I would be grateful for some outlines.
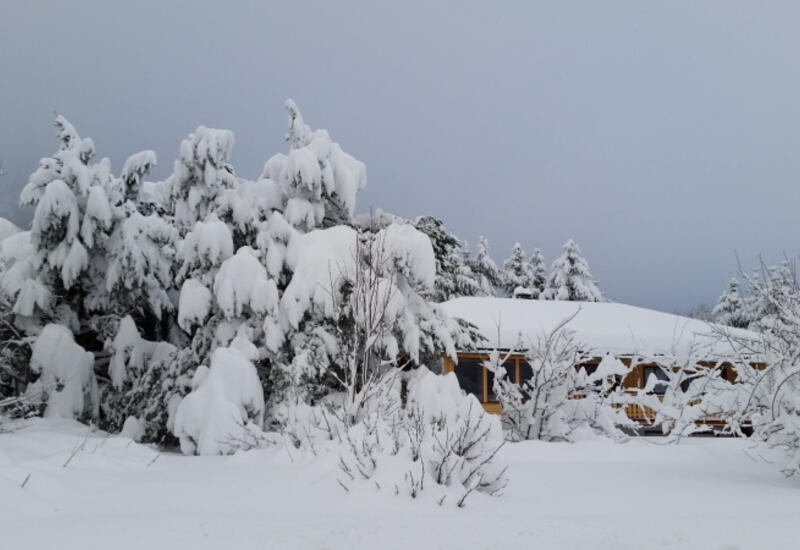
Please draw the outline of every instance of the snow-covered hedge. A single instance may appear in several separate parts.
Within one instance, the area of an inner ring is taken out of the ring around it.
[[[427,368],[421,367],[408,375],[395,371],[386,374],[365,404],[358,419],[350,422],[342,414],[341,404],[334,400],[312,407],[301,405],[291,412],[287,433],[296,446],[308,449],[316,454],[337,454],[340,471],[339,482],[346,492],[379,489],[463,507],[468,496],[474,492],[497,496],[507,484],[506,469],[495,456],[504,441],[498,417],[488,414],[474,397],[462,391],[454,374],[442,376],[431,373]],[[401,399],[401,387],[404,383],[408,385],[404,403]]]

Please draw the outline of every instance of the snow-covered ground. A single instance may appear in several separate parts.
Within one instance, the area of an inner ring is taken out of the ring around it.
[[[0,547],[37,549],[220,548],[250,549],[333,548],[359,549],[496,548],[604,548],[789,549],[798,547],[796,529],[800,514],[800,479],[785,479],[774,464],[763,462],[748,442],[734,439],[694,438],[676,446],[660,445],[657,438],[642,438],[618,445],[601,439],[569,444],[527,442],[508,445],[500,452],[509,465],[511,483],[501,498],[472,494],[464,510],[446,502],[440,508],[427,493],[421,503],[385,490],[363,488],[347,495],[336,482],[335,457],[310,458],[280,447],[225,457],[192,457],[158,452],[122,437],[93,433],[75,422],[36,419],[14,433],[0,435]]]

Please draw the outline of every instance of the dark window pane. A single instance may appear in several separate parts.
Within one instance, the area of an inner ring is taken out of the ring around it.
[[[683,392],[687,392],[692,384],[700,377],[700,374],[696,372],[687,372],[689,371],[683,373],[683,378],[680,385]]]
[[[598,366],[598,364],[584,364],[580,366],[585,370],[587,377],[592,375],[597,370]]]
[[[529,387],[524,384],[531,381],[533,377],[533,371],[531,366],[528,362],[524,361],[520,361],[519,366],[519,383],[522,389],[523,401],[528,401],[530,397],[529,391]]]
[[[597,372],[598,364],[583,364],[579,366],[585,371],[587,381],[591,375]],[[604,380],[600,379],[596,379],[593,383],[594,386],[601,386]]]
[[[519,383],[521,384],[528,381],[533,377],[533,373],[531,365],[525,361],[520,361],[520,378]]]
[[[666,372],[665,372],[659,367],[647,366],[649,367],[644,367],[643,375],[644,374],[645,387],[650,377],[653,376],[660,381],[668,382],[669,378]],[[667,384],[665,383],[657,382],[653,388],[653,393],[657,395],[664,395],[666,392]]]
[[[462,389],[468,393],[475,395],[481,401],[483,401],[483,362],[479,360],[469,359],[460,359],[458,363],[455,367],[455,372],[459,383]]]
[[[494,373],[487,369],[488,400],[491,401],[496,401],[497,399],[493,388],[494,384]],[[513,361],[505,362],[502,367],[504,368],[506,372],[505,379],[516,383],[515,365]]]

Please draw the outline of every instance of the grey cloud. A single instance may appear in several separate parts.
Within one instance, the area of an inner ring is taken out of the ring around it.
[[[800,4],[793,2],[756,3],[741,1],[647,3],[635,2],[384,3],[142,2],[51,2],[10,0],[0,9],[0,156],[7,174],[0,180],[0,214],[25,224],[31,213],[16,209],[16,195],[39,158],[55,150],[52,111],[64,113],[118,170],[129,153],[154,148],[161,162],[156,177],[167,176],[181,138],[199,124],[232,129],[236,135],[235,164],[240,175],[255,177],[269,155],[285,149],[283,99],[294,97],[312,126],[327,128],[346,150],[368,164],[369,186],[360,199],[360,211],[376,206],[407,216],[429,213],[442,217],[450,228],[474,244],[482,232],[489,237],[495,259],[501,262],[517,239],[529,250],[540,245],[550,262],[568,237],[576,238],[602,287],[613,299],[673,311],[714,300],[735,268],[735,249],[749,266],[760,252],[770,261],[798,253],[800,181],[800,73],[798,67]]]

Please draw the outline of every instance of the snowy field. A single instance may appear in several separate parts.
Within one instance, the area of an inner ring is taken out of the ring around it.
[[[677,446],[660,446],[658,438],[637,439],[621,445],[599,440],[567,444],[527,442],[508,445],[501,451],[510,468],[511,483],[502,498],[473,494],[463,510],[450,503],[440,507],[426,494],[422,502],[376,489],[347,494],[338,486],[334,456],[320,459],[288,454],[283,447],[225,457],[192,457],[158,452],[119,436],[87,435],[87,428],[74,422],[36,419],[15,433],[0,435],[0,548],[116,549],[141,548],[329,549],[428,548],[605,548],[782,549],[797,548],[796,526],[800,516],[800,479],[785,479],[774,466],[754,457],[758,453],[745,440],[696,438]]]

